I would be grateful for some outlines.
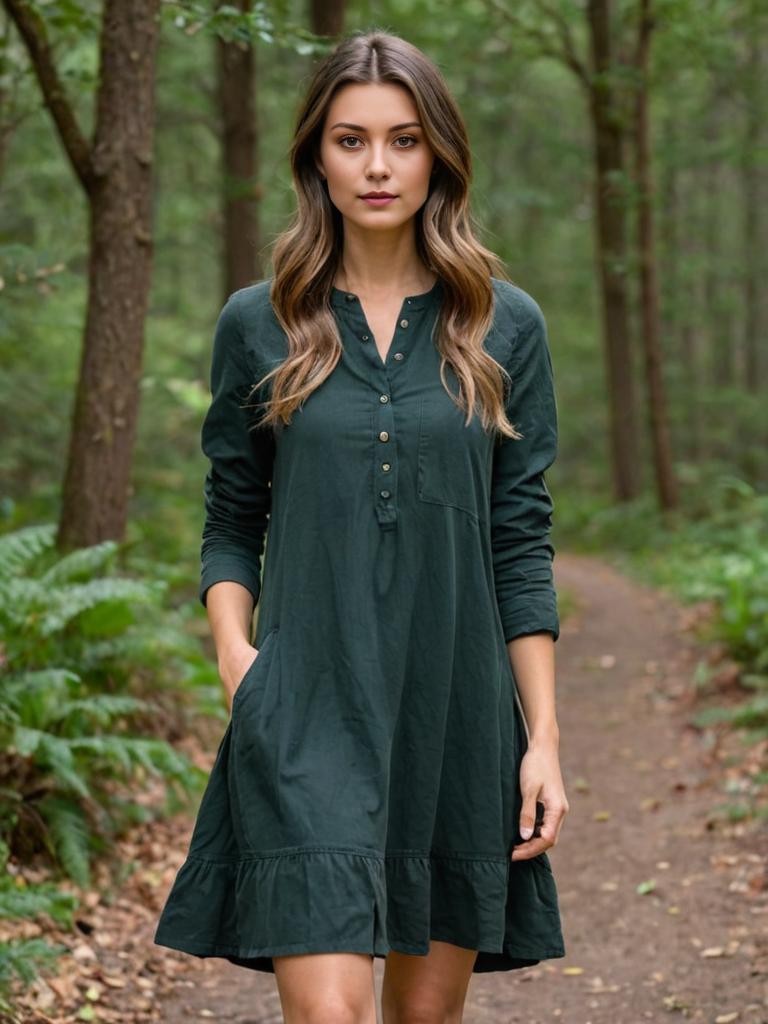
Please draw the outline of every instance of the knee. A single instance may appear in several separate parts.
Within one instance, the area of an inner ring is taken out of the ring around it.
[[[290,1017],[286,1016],[286,1020],[293,1024],[372,1024],[372,1020],[367,1009],[356,1000],[346,997],[343,993],[329,994],[324,996],[298,1000],[294,1001]]]
[[[462,1019],[463,1005],[456,1005],[446,1002],[444,998],[437,995],[425,994],[402,1000],[396,999],[389,1004],[389,1013],[386,1018],[386,1024],[460,1024]]]

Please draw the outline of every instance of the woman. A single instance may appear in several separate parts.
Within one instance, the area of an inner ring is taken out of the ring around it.
[[[555,844],[568,807],[559,765],[553,651],[559,632],[550,537],[552,504],[543,475],[556,456],[557,426],[551,362],[542,310],[526,292],[502,277],[498,260],[475,239],[467,204],[472,162],[463,121],[437,69],[418,49],[389,33],[347,36],[318,69],[301,109],[290,155],[299,211],[273,250],[274,277],[235,292],[220,315],[214,339],[211,405],[203,427],[203,449],[209,458],[200,597],[207,609],[231,714],[202,803],[190,847],[159,921],[155,943],[275,974],[286,1021],[375,1021],[372,957],[386,957],[382,1004],[385,1019],[460,1020],[471,973],[514,969],[564,955],[556,888],[546,850]],[[537,800],[544,806],[540,834],[534,833]],[[255,648],[250,642],[253,610],[259,603]]]

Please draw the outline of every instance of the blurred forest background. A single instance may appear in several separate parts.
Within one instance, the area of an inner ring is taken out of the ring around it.
[[[594,552],[701,609],[701,637],[725,657],[734,686],[718,715],[759,742],[768,735],[768,159],[768,9],[758,0],[384,0],[216,3],[212,0],[4,0],[0,9],[0,643],[0,918],[13,923],[43,914],[62,925],[71,922],[80,889],[93,885],[115,842],[134,828],[196,800],[205,773],[184,746],[191,734],[215,736],[226,716],[203,609],[196,603],[204,463],[199,447],[215,318],[230,291],[269,275],[269,246],[295,208],[286,155],[297,104],[315,64],[343,33],[376,27],[394,31],[421,47],[439,64],[465,116],[474,156],[473,206],[483,241],[503,258],[511,278],[535,297],[547,316],[558,397],[561,454],[547,477],[556,507],[553,541],[558,551]],[[26,979],[57,952],[37,933],[0,930],[0,986]],[[756,814],[766,766],[728,807],[733,815]],[[697,688],[714,687],[724,662],[710,657],[698,667]]]

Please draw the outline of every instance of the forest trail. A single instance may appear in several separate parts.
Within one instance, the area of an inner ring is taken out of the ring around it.
[[[557,647],[557,710],[561,733],[560,754],[570,811],[550,856],[558,886],[567,956],[518,971],[473,975],[463,1018],[467,1024],[631,1024],[679,1019],[722,1024],[768,1023],[768,888],[765,877],[765,843],[759,832],[713,817],[713,809],[725,802],[723,762],[706,747],[703,733],[688,727],[691,672],[699,652],[683,627],[684,613],[672,601],[591,557],[559,552],[554,562],[558,590],[573,597],[577,610],[564,621]],[[154,1008],[159,1019],[169,1024],[208,1019],[246,1024],[278,1024],[282,1019],[274,976],[247,971],[220,960],[198,960],[168,952],[185,962],[185,970],[177,964],[175,992]],[[376,989],[379,996],[385,961],[375,959]],[[638,894],[637,887],[654,880],[648,891]]]

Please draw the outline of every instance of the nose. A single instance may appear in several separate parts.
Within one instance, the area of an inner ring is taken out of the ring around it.
[[[377,178],[384,177],[388,177],[389,173],[388,165],[385,158],[384,145],[371,144],[370,151],[370,156],[366,173],[368,177],[373,177]]]

